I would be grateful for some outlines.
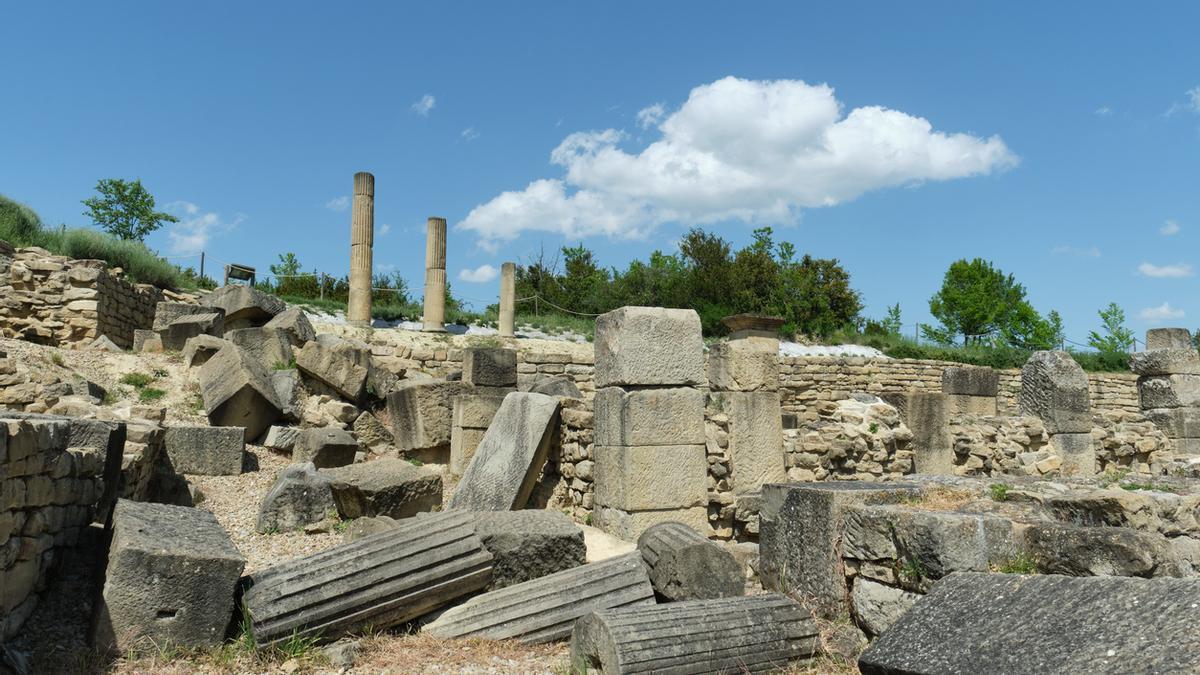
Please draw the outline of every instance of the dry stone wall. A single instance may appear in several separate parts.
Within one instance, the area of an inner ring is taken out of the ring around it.
[[[12,637],[32,612],[53,568],[66,549],[76,544],[82,531],[93,519],[94,507],[103,490],[103,452],[97,449],[68,447],[71,437],[70,425],[67,421],[0,419],[0,642]]]
[[[167,297],[178,300],[186,298],[145,284],[132,284],[124,279],[119,270],[109,268],[101,260],[77,260],[55,255],[36,247],[14,249],[5,242],[0,242],[0,334],[37,343],[58,346],[84,346],[103,334],[123,349],[132,347],[134,330],[151,328],[156,303]]]

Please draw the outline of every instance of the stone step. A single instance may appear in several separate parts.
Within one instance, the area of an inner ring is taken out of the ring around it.
[[[686,524],[678,522],[664,522],[649,528],[638,538],[638,548],[649,571],[649,577],[656,593],[663,599],[670,602],[740,596],[744,594],[745,583],[741,566],[728,551],[698,533]]]
[[[578,620],[571,638],[571,663],[604,673],[677,673],[684,674],[769,671],[783,668],[788,662],[813,656],[818,648],[817,625],[812,613],[780,593],[759,596],[690,601],[643,607],[596,612]]]
[[[475,533],[470,513],[442,513],[404,523],[400,526],[311,556],[281,564],[245,578],[243,600],[252,620],[253,632],[259,647],[289,639],[293,634],[328,642],[367,625],[378,631],[419,617],[485,587],[491,579],[492,557]]]
[[[577,619],[592,612],[605,609],[654,604],[654,595],[644,567],[636,552],[615,558],[574,568],[483,594],[445,612],[422,630],[440,638],[479,637],[498,640],[511,639],[530,644],[567,639]]]

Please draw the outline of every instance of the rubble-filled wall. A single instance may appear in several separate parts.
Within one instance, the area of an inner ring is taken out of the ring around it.
[[[12,637],[32,612],[50,571],[63,554],[64,549],[75,545],[82,531],[92,520],[94,507],[103,489],[103,454],[96,449],[69,447],[71,425],[64,421],[0,419],[0,641]]]
[[[103,334],[124,349],[132,346],[134,329],[151,328],[156,303],[164,299],[163,291],[147,284],[131,284],[100,260],[77,260],[55,255],[36,247],[13,249],[5,244],[0,247],[0,270],[7,266],[7,274],[0,274],[0,335],[56,346],[83,346]]]
[[[906,359],[873,359],[862,357],[780,357],[780,372],[784,411],[805,415],[816,402],[843,399],[857,391],[879,394],[885,392],[904,392],[912,389],[934,392],[941,391],[942,370],[962,364],[941,361]],[[1088,373],[1090,395],[1093,409],[1138,412],[1138,399],[1135,376],[1131,373]],[[999,370],[998,408],[1001,414],[1016,414],[1021,380],[1020,369]]]

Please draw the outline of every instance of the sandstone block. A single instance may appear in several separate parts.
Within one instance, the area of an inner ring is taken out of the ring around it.
[[[594,398],[595,416],[595,442],[600,445],[619,446],[704,444],[705,440],[704,415],[705,393],[695,388],[663,388],[626,390],[619,387],[606,387],[597,391]]]
[[[340,395],[350,401],[360,401],[366,392],[367,369],[354,363],[350,358],[332,349],[323,346],[318,342],[308,342],[298,351],[294,353],[297,366],[304,375],[311,377],[332,388]]]
[[[998,411],[996,396],[978,396],[958,394],[948,394],[949,410],[952,415],[996,416]]]
[[[230,285],[216,289],[201,299],[201,305],[222,309],[225,315],[225,327],[230,330],[241,328],[263,326],[272,318],[285,310],[286,306],[284,302],[275,297],[248,286],[238,285]]]
[[[288,368],[290,363],[293,359],[293,351],[288,332],[280,328],[260,327],[230,330],[225,333],[225,339],[238,346],[254,358],[268,370],[278,370]]]
[[[1200,374],[1200,353],[1190,347],[1182,349],[1162,349],[1151,351],[1138,352],[1130,355],[1130,369],[1136,374],[1144,376],[1184,374]]]
[[[318,468],[333,468],[352,464],[359,449],[358,443],[350,433],[341,429],[329,427],[303,429],[297,438],[293,450],[293,460],[298,463],[310,462]]]
[[[719,394],[721,409],[729,419],[728,453],[734,493],[738,495],[757,493],[765,483],[785,482],[787,478],[783,446],[781,405],[778,391],[758,391],[753,392],[726,392]]]
[[[164,448],[176,472],[186,474],[217,475],[238,475],[242,473],[245,441],[245,430],[237,427],[167,427],[163,438]]]
[[[463,369],[462,381],[472,385],[494,387],[515,387],[517,383],[517,350],[501,348],[477,348],[464,349],[462,365]]]
[[[206,334],[202,334],[187,339],[182,350],[183,363],[190,367],[196,367],[204,364],[221,349],[231,343],[227,340]]]
[[[433,379],[423,380],[404,380],[387,397],[387,408],[392,421],[396,447],[402,455],[412,452],[446,448],[450,444],[452,421],[452,397],[470,392],[470,385],[461,382]]]
[[[153,644],[170,644],[185,647],[210,647],[221,643],[233,612],[235,588],[246,562],[212,514],[200,509],[120,500],[113,515],[113,534],[96,632],[97,644],[107,649],[121,651]]]
[[[1048,433],[1081,433],[1090,431],[1092,425],[1090,397],[1087,377],[1082,369],[1066,351],[1040,351],[1033,354],[1022,369],[1022,382],[1019,404],[1022,413],[1041,418]]]
[[[1063,475],[1074,476],[1094,476],[1096,472],[1096,455],[1094,437],[1089,433],[1061,433],[1049,435],[1051,450],[1063,460],[1060,471]]]
[[[315,330],[302,309],[294,307],[285,310],[276,315],[266,323],[265,327],[284,331],[293,347],[300,348],[306,343],[316,339]]]
[[[414,465],[405,460],[396,458],[385,458],[326,470],[324,474],[330,478],[333,496],[339,515],[345,519],[380,516],[401,519],[432,510],[442,504],[442,479],[438,472]]]
[[[1190,333],[1186,328],[1154,328],[1146,331],[1146,351],[1173,349],[1194,349]]]
[[[164,349],[174,351],[182,351],[188,339],[201,335],[209,335],[220,338],[224,333],[223,318],[220,313],[211,312],[199,314],[191,314],[179,317],[158,333]]]
[[[593,448],[596,504],[628,511],[687,508],[707,504],[707,461],[704,445],[652,446],[597,446]]]
[[[624,307],[597,317],[595,328],[595,384],[597,388],[630,385],[689,386],[703,384],[707,381],[699,316],[692,310],[646,307]]]
[[[190,315],[216,313],[224,314],[224,310],[214,310],[214,308],[202,305],[174,302],[159,302],[155,304],[154,318],[152,324],[152,331],[157,332],[164,330],[177,319]]]
[[[1143,410],[1143,415],[1152,422],[1170,438],[1200,438],[1200,408],[1190,407],[1186,408],[1163,408]]]
[[[1192,407],[1200,406],[1200,375],[1186,374],[1177,375],[1149,376],[1140,377],[1137,383],[1140,403],[1142,409]]]
[[[336,510],[330,485],[332,479],[318,471],[312,463],[291,464],[282,470],[261,504],[257,524],[257,531],[261,533],[292,531],[323,520]]]
[[[139,329],[135,329],[134,332],[132,352],[136,353],[147,352],[159,352],[163,351],[163,347],[161,339],[159,335],[153,331]]]
[[[710,348],[708,360],[709,369],[708,376],[711,388],[716,391],[776,391],[779,387],[779,369],[778,340],[741,339],[718,343]]]
[[[912,391],[908,393],[906,407],[907,423],[913,434],[914,465],[917,473],[936,475],[947,475],[952,473],[954,452],[949,428],[950,402],[948,395],[939,393]]]
[[[942,370],[941,390],[944,394],[989,397],[996,397],[998,393],[999,373],[990,367],[972,366],[950,366]]]
[[[482,511],[519,509],[526,503],[545,462],[558,425],[559,400],[540,394],[514,392],[506,396],[465,472],[449,504],[449,508]]]
[[[209,422],[212,426],[244,427],[246,442],[251,442],[262,434],[281,414],[270,376],[262,366],[235,346],[229,345],[219,351],[200,367],[198,378]]]
[[[727,550],[709,540],[685,524],[678,522],[666,522],[649,527],[638,537],[637,545],[643,560],[649,571],[649,577],[657,595],[667,602],[742,596],[745,589],[743,568]]]

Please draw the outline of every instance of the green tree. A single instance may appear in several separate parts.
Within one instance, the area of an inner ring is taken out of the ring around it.
[[[1090,330],[1088,344],[1102,354],[1111,355],[1124,355],[1131,349],[1134,343],[1134,336],[1132,331],[1125,327],[1125,314],[1122,308],[1114,302],[1110,302],[1108,306],[1098,311],[1102,323],[1103,333]]]
[[[922,330],[929,339],[948,344],[955,342],[960,336],[964,344],[984,342],[995,337],[1005,328],[1012,328],[1023,308],[1029,306],[1025,300],[1026,290],[1011,274],[1007,275],[982,258],[958,260],[951,264],[945,275],[942,287],[930,300],[930,313],[941,322],[941,327],[923,326]]]
[[[121,179],[103,179],[97,182],[96,189],[100,196],[83,200],[83,204],[88,207],[84,214],[103,230],[121,239],[142,241],[146,235],[158,229],[166,222],[178,222],[178,218],[167,213],[155,211],[155,200],[138,180],[128,181]]]
[[[294,253],[290,252],[279,255],[279,264],[270,264],[269,268],[272,275],[278,278],[282,278],[293,277],[300,274],[301,264]]]

